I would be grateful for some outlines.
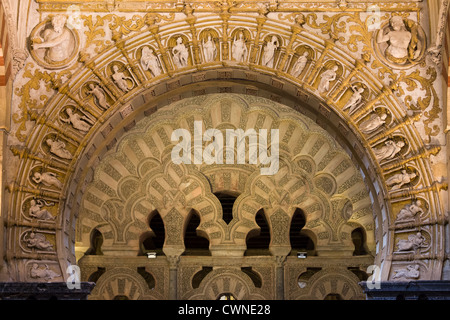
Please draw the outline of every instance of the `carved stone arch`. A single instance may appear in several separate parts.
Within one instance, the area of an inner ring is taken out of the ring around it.
[[[303,289],[297,289],[295,294],[293,294],[292,299],[297,300],[324,300],[327,295],[332,294],[339,294],[343,300],[363,300],[366,298],[358,284],[359,280],[353,273],[343,268],[327,268],[314,274],[302,285]]]
[[[151,291],[144,279],[140,274],[135,271],[128,268],[117,267],[106,271],[99,279],[89,298],[91,300],[112,300],[117,296],[127,296],[129,300],[156,300],[164,298],[159,293]]]
[[[230,293],[238,300],[263,300],[268,299],[267,293],[258,288],[255,287],[253,282],[249,276],[243,272],[239,270],[228,268],[218,268],[209,273],[202,281],[199,287],[185,294],[181,299],[194,300],[217,300],[222,293]]]

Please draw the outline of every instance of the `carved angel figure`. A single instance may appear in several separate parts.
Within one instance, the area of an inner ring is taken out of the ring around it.
[[[420,276],[420,272],[419,265],[415,264],[417,265],[409,265],[405,268],[407,269],[401,269],[395,270],[395,275],[394,273],[393,279],[401,278],[412,279],[418,279]]]
[[[143,69],[146,71],[149,70],[153,75],[155,77],[159,76],[161,73],[161,65],[158,59],[153,52],[153,49],[152,49],[148,47],[144,47],[142,50],[141,64]]]
[[[53,205],[55,203],[48,203],[44,200],[39,200],[41,199],[34,200],[34,199],[30,201],[29,217],[35,218],[43,220],[53,220],[57,217],[55,217],[47,210],[42,208],[44,205],[49,206]]]
[[[87,93],[92,95],[96,98],[96,102],[101,108],[106,109],[108,108],[108,105],[106,100],[106,96],[103,90],[99,85],[95,85],[92,83],[89,84],[90,91],[87,91]]]
[[[60,117],[60,120],[66,123],[72,124],[73,128],[74,128],[80,131],[86,132],[90,130],[91,126],[88,122],[90,121],[90,119],[84,116],[80,116],[79,114],[75,113],[74,113],[72,108],[68,108],[65,110],[68,116],[68,118],[64,118]]]
[[[329,91],[329,87],[330,83],[336,79],[337,75],[338,66],[334,65],[331,69],[329,69],[322,73],[318,87],[318,91],[321,93],[328,91]]]
[[[300,76],[300,75],[304,69],[308,61],[308,58],[307,58],[309,54],[306,50],[297,60],[292,69],[291,73],[293,77],[297,77]]]
[[[403,141],[399,141],[395,142],[391,140],[385,141],[385,145],[380,148],[374,150],[375,157],[376,157],[378,161],[381,161],[387,159],[393,159],[401,150],[405,144]]]
[[[210,34],[209,34],[207,38],[207,41],[203,41],[203,51],[204,49],[205,62],[213,62],[215,59],[217,55],[217,49],[215,44]]]
[[[37,263],[33,263],[32,269],[30,271],[30,276],[33,278],[39,278],[44,279],[48,281],[58,277],[60,277],[60,275],[49,269],[48,265],[46,263],[45,265],[45,269],[40,268],[38,264]]]
[[[63,15],[56,15],[51,19],[52,28],[46,29],[43,33],[43,39],[33,39],[33,46],[34,50],[44,48],[47,50],[45,56],[46,62],[50,63],[61,62],[69,58],[69,57],[72,52],[71,44],[73,40],[70,32],[65,26],[67,18]]]
[[[271,40],[270,42],[269,40],[264,49],[262,57],[262,65],[271,68],[273,68],[275,51],[279,46],[278,40],[276,36],[272,36]]]
[[[66,159],[71,159],[74,157],[73,156],[69,151],[65,149],[67,145],[63,142],[59,140],[47,139],[46,142],[49,147],[50,147],[50,151],[51,153],[56,155],[61,158]]]
[[[113,72],[112,77],[114,81],[114,82],[120,89],[126,93],[126,92],[130,91],[133,85],[132,83],[131,88],[127,82],[128,81],[132,81],[130,82],[134,83],[132,78],[131,77],[127,77],[124,73],[119,71],[119,67],[116,65],[114,65],[113,68]]]
[[[183,43],[183,39],[179,36],[177,39],[177,44],[172,50],[172,52],[174,60],[176,67],[181,68],[186,67],[188,64],[188,51],[186,47]]]
[[[399,240],[397,244],[398,251],[414,251],[420,248],[426,247],[428,245],[425,238],[421,233],[420,231],[415,234],[408,236],[408,240]]]
[[[417,214],[421,214],[425,211],[420,207],[422,203],[421,202],[420,200],[415,200],[417,201],[414,201],[410,204],[401,209],[399,213],[397,214],[396,221],[402,221],[412,219],[414,219]]]
[[[27,247],[31,248],[35,248],[41,250],[49,251],[53,250],[53,245],[48,241],[46,239],[44,235],[39,233],[37,234],[33,232],[31,232],[28,237],[24,236],[24,240],[27,244]]]
[[[241,32],[239,33],[239,37],[237,40],[235,35],[232,47],[232,55],[233,59],[237,61],[238,63],[243,62],[246,60],[248,51],[245,42],[244,38],[244,34]]]
[[[391,190],[396,190],[400,189],[403,185],[410,183],[417,175],[416,173],[409,173],[405,170],[402,170],[402,173],[397,174],[393,176],[386,180],[386,185],[388,186],[392,186]]]
[[[355,86],[352,86],[351,88],[354,92],[346,104],[343,109],[344,110],[350,109],[349,112],[349,113],[353,113],[353,112],[358,106],[362,99],[362,93],[364,92],[364,88],[361,87],[359,88]]]
[[[41,173],[36,171],[33,175],[32,179],[35,183],[39,184],[41,183],[47,186],[54,186],[60,189],[62,189],[63,185],[57,178],[56,174],[52,172],[47,172]]]
[[[376,114],[373,114],[366,120],[360,124],[360,130],[365,134],[369,134],[373,132],[385,124],[387,118],[387,114],[384,113],[380,115]]]

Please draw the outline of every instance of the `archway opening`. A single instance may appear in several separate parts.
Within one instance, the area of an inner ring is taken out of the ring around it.
[[[326,295],[324,299],[325,300],[343,300],[342,296],[339,294],[333,293],[329,293],[331,294]]]
[[[218,192],[213,194],[217,197],[221,204],[223,213],[222,219],[224,220],[226,224],[228,224],[232,221],[233,217],[232,211],[233,207],[234,204],[237,198],[236,196],[229,193],[223,192]]]
[[[259,226],[260,230],[255,230],[251,232],[247,235],[246,244],[247,248],[244,254],[245,256],[266,255],[270,255],[269,247],[270,243],[270,229],[264,213],[264,209],[260,209],[257,213],[255,217],[256,224]]]
[[[165,240],[165,232],[164,223],[158,211],[156,210],[149,215],[149,226],[152,231],[147,231],[140,235],[140,250],[138,255],[145,255],[149,252],[154,252],[158,255],[164,255],[163,248]]]
[[[90,238],[90,248],[86,251],[85,255],[103,255],[103,253],[101,249],[103,242],[103,236],[101,232],[97,229],[96,228],[92,230]]]
[[[291,224],[289,234],[291,247],[291,251],[290,256],[296,256],[298,252],[306,252],[308,256],[314,256],[314,243],[310,237],[306,235],[302,231],[306,223],[306,219],[304,213],[301,209],[297,208],[295,211],[291,221]]]
[[[353,253],[353,256],[358,256],[367,255],[369,252],[367,248],[366,241],[366,236],[364,230],[361,228],[355,228],[357,229],[353,230],[351,236],[355,249]]]
[[[182,255],[199,256],[210,256],[211,254],[209,250],[209,240],[199,235],[197,229],[201,221],[198,212],[194,210],[191,210],[189,219],[188,220],[185,232],[184,239],[185,251]]]

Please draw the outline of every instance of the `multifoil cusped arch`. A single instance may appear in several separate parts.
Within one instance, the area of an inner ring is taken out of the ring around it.
[[[190,52],[187,66],[178,67],[174,64],[172,55],[163,48],[171,48],[174,26],[194,47],[197,39],[191,24],[179,20],[158,25],[149,17],[145,28],[126,37],[118,32],[114,32],[112,45],[95,52],[80,52],[79,61],[71,65],[72,70],[55,73],[38,73],[54,94],[45,104],[41,114],[23,104],[25,117],[36,124],[25,134],[26,124],[19,127],[16,133],[18,144],[11,147],[17,169],[14,181],[9,187],[9,200],[7,226],[7,258],[13,278],[19,281],[28,279],[24,260],[53,261],[47,265],[61,275],[67,264],[75,262],[75,242],[77,230],[76,226],[86,188],[94,179],[94,171],[108,151],[113,150],[119,139],[142,120],[166,106],[183,99],[215,93],[234,93],[266,98],[301,113],[326,130],[341,147],[361,174],[363,183],[368,189],[372,211],[360,212],[361,216],[373,214],[376,249],[376,263],[382,266],[382,278],[387,279],[394,275],[395,268],[402,268],[415,253],[397,254],[396,244],[420,225],[432,239],[432,247],[428,253],[419,257],[424,264],[421,271],[423,279],[439,278],[439,274],[430,271],[441,268],[443,260],[443,243],[436,238],[443,230],[444,223],[439,192],[445,186],[435,179],[431,171],[430,155],[435,155],[441,150],[425,144],[413,122],[419,119],[411,110],[407,111],[397,97],[398,83],[387,84],[368,68],[367,62],[335,45],[332,41],[303,30],[297,19],[293,25],[282,26],[262,17],[266,24],[258,24],[256,17],[246,17],[247,41],[255,41],[254,34],[265,41],[276,31],[282,42],[274,66],[262,65],[263,43],[253,43],[245,60],[240,62],[231,57],[231,39],[223,46],[218,59],[212,62],[203,61],[198,50]],[[296,55],[290,50],[306,43],[317,58],[315,63],[309,63],[300,77],[294,77],[289,73],[288,58]],[[23,238],[23,229],[33,227],[52,244],[46,252],[24,252],[18,244]],[[157,76],[142,68],[136,61],[144,45],[150,45],[155,51],[162,65],[162,73]],[[31,207],[31,195],[36,199],[54,203],[54,207],[48,209],[56,218],[52,221],[44,219],[28,222],[29,214],[22,209]],[[344,109],[351,94],[351,87],[353,83],[365,84],[364,106],[350,114]],[[114,63],[125,66],[127,75],[132,75],[129,90],[125,92],[108,79]],[[408,141],[400,153],[389,159],[379,160],[374,148],[398,139]],[[339,182],[324,173],[312,179],[322,197],[339,191]],[[401,209],[421,198],[422,214],[411,224],[395,221]],[[366,133],[360,126],[383,109],[388,113],[385,129]],[[328,92],[319,92],[319,75],[336,65],[342,77],[331,83]],[[80,116],[89,118],[87,132],[66,123],[68,105]],[[66,152],[52,151],[49,140],[63,142]],[[241,25],[244,18],[233,16],[226,27],[232,29]],[[317,170],[317,164],[304,157],[298,159],[302,166]],[[339,198],[330,205],[338,208],[348,208],[347,200]],[[213,21],[189,20],[198,27],[212,27]],[[130,180],[122,186],[124,192],[137,182]],[[109,211],[116,210],[122,204],[116,201],[109,206]],[[141,173],[154,164],[150,161],[140,167]],[[28,62],[24,72],[31,73],[34,65]],[[103,95],[95,94],[93,89],[103,89]],[[223,36],[221,27],[215,32]],[[344,170],[346,164],[336,170]]]

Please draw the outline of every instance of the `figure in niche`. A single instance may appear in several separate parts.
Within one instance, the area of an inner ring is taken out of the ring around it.
[[[300,76],[300,75],[304,69],[308,61],[308,58],[307,58],[309,54],[306,50],[297,60],[292,69],[291,73],[293,77],[297,77]]]
[[[73,156],[69,151],[65,149],[67,145],[63,142],[58,140],[54,140],[50,138],[46,140],[46,144],[50,147],[50,152],[56,155],[61,158],[66,159],[71,159],[74,157]]]
[[[35,248],[41,250],[49,251],[53,250],[53,246],[50,242],[46,240],[45,236],[42,234],[37,234],[33,232],[30,232],[28,237],[24,236],[24,241],[27,243],[27,247],[31,248]]]
[[[74,128],[80,131],[86,132],[90,130],[91,126],[88,122],[91,120],[85,116],[80,116],[79,114],[75,113],[74,113],[72,108],[66,108],[65,112],[67,113],[68,117],[69,118],[64,118],[60,117],[60,120],[65,123],[71,124]]]
[[[421,233],[420,231],[415,234],[411,235],[408,236],[408,240],[399,240],[397,244],[398,251],[414,251],[418,249],[426,247],[428,245],[425,238]]]
[[[393,159],[401,150],[405,145],[404,141],[399,141],[395,142],[391,140],[387,140],[389,141],[386,141],[384,146],[380,148],[374,150],[375,157],[376,157],[378,161]]]
[[[274,64],[274,60],[275,52],[279,46],[279,44],[278,40],[276,36],[272,36],[271,40],[270,42],[269,40],[264,49],[262,57],[262,65],[271,68],[273,68]]]
[[[45,61],[50,64],[57,63],[61,62],[69,58],[73,50],[73,43],[74,39],[71,33],[65,26],[67,18],[63,15],[56,15],[51,19],[52,28],[46,29],[43,33],[43,39],[33,39],[33,47],[35,50],[43,48],[47,49],[45,55]]]
[[[150,71],[155,78],[161,74],[161,65],[158,59],[153,52],[153,49],[152,49],[148,47],[143,47],[142,52],[141,63],[142,67],[145,71],[150,70]]]
[[[423,214],[424,212],[422,208],[421,207],[422,202],[419,200],[415,200],[417,201],[414,201],[410,204],[401,209],[396,218],[396,222],[408,220],[411,220],[415,218],[417,214]]]
[[[134,84],[131,85],[131,89],[127,81],[131,81],[133,84],[133,79],[131,77],[127,77],[124,73],[119,71],[119,66],[115,65],[113,67],[113,72],[112,77],[114,81],[114,82],[120,89],[126,93],[126,92],[130,91]]]
[[[395,270],[395,275],[394,273],[393,279],[403,278],[410,279],[418,279],[420,276],[420,272],[419,265],[415,264],[417,265],[409,265],[405,268],[407,269],[401,269]]]
[[[379,128],[386,123],[387,115],[388,114],[384,113],[380,115],[377,114],[373,114],[365,121],[360,124],[360,130],[365,134],[369,134],[375,131]]]
[[[41,173],[36,171],[33,175],[32,179],[35,183],[39,184],[41,183],[47,186],[54,186],[62,190],[63,184],[57,179],[57,175],[52,172],[47,172]]]
[[[205,62],[212,62],[216,59],[217,55],[217,49],[215,44],[210,34],[208,34],[207,41],[203,40],[203,47],[205,58]]]
[[[239,32],[239,37],[237,40],[235,35],[232,47],[232,55],[233,59],[237,61],[239,63],[246,61],[248,51],[246,46],[243,32]]]
[[[362,99],[362,93],[364,92],[364,88],[360,87],[359,89],[357,86],[352,86],[351,88],[353,91],[354,92],[344,107],[343,110],[346,110],[350,108],[349,113],[353,113],[353,112],[358,106]]]
[[[30,274],[31,278],[39,278],[44,279],[48,281],[58,277],[60,277],[60,275],[49,269],[48,265],[46,263],[45,265],[45,269],[41,269],[37,263],[33,263],[32,269],[30,270]]]
[[[329,91],[329,87],[330,83],[336,79],[337,75],[338,66],[334,65],[332,68],[322,73],[318,87],[318,89],[319,93],[323,93],[327,91]]]
[[[390,25],[393,29],[386,28],[378,33],[377,44],[388,42],[388,46],[385,51],[385,56],[388,60],[397,64],[405,64],[408,60],[411,61],[418,58],[420,54],[421,44],[418,38],[417,32],[417,28],[413,28],[413,34],[409,31],[407,29],[402,17],[398,16],[393,16],[390,20]]]
[[[42,200],[36,200],[32,199],[30,202],[29,216],[33,218],[36,218],[42,220],[53,220],[57,217],[55,217],[47,210],[41,208],[45,205],[46,206],[51,206],[55,204],[53,203],[47,203],[46,201]]]
[[[177,41],[177,45],[172,49],[172,53],[174,58],[174,62],[176,66],[176,67],[181,68],[186,67],[188,64],[188,51],[186,47],[183,43],[183,41],[182,37],[178,37],[176,41]]]
[[[400,189],[403,185],[410,183],[417,175],[416,173],[409,173],[405,170],[402,170],[402,173],[397,174],[391,177],[387,180],[386,181],[386,185],[388,186],[392,186],[391,190],[396,190]]]
[[[96,98],[96,102],[101,108],[106,109],[109,107],[106,100],[106,96],[102,88],[98,85],[91,83],[89,85],[90,91],[88,91],[86,92],[90,95],[92,95]]]

